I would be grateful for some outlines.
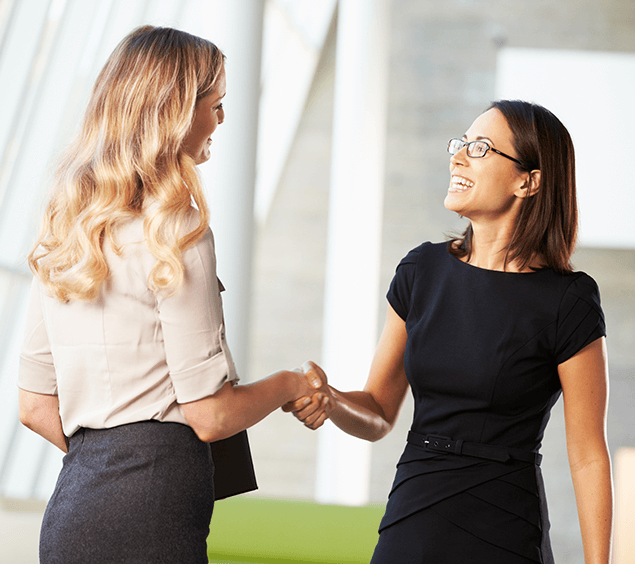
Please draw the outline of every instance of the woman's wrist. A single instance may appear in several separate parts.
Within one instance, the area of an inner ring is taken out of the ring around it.
[[[288,370],[281,370],[276,373],[279,379],[279,388],[282,392],[281,397],[283,404],[297,400],[304,395],[305,389],[302,385],[301,375],[296,372]]]

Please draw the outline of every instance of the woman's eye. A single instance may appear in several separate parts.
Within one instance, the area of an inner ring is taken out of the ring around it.
[[[221,103],[218,105],[217,105],[215,109],[218,110],[222,109],[223,108],[223,104]]]

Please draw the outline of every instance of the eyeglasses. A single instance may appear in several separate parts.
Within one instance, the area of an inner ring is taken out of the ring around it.
[[[467,142],[457,138],[451,138],[448,143],[447,150],[451,155],[455,155],[465,147],[467,147],[467,153],[468,157],[477,158],[481,158],[485,156],[489,150],[513,161],[524,167],[524,163],[490,146],[487,142],[483,140]]]

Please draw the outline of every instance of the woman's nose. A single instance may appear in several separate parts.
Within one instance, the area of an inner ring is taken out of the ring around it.
[[[450,161],[452,165],[465,165],[467,160],[467,150],[465,146],[462,149],[453,155],[451,155]]]

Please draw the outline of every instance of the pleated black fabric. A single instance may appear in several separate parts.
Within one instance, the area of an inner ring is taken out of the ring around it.
[[[528,452],[538,452],[551,409],[561,393],[557,366],[606,332],[596,283],[582,272],[561,275],[549,269],[521,274],[485,270],[468,265],[448,253],[446,244],[424,244],[411,251],[400,263],[387,296],[392,308],[405,320],[408,338],[403,362],[415,402],[412,432]],[[401,457],[380,530],[380,537],[372,564],[427,563],[441,564],[472,563],[552,563],[547,508],[540,467],[532,463],[513,459],[503,462],[463,455],[431,451],[424,445],[408,443]]]
[[[523,558],[521,561],[548,562],[544,557],[543,537],[548,533],[548,521],[541,512],[545,492],[536,476],[540,469],[531,463],[512,460],[503,463],[456,455],[431,455],[422,448],[409,444],[399,465],[384,517],[380,527],[382,536],[389,528],[407,526],[402,521],[424,510],[431,510],[473,537]],[[416,542],[427,545],[438,536],[438,531],[421,530],[416,538]],[[453,562],[450,558],[441,562]]]
[[[64,458],[63,467],[43,519],[40,542],[40,564],[196,564],[208,562],[206,544],[214,503],[213,480],[213,465],[209,445],[200,441],[190,427],[181,424],[148,421],[107,429],[81,429],[70,438],[69,452]]]
[[[442,509],[438,511],[437,505],[417,512],[400,522],[398,526],[387,528],[381,535],[370,564],[429,564],[436,563],[486,564],[534,564],[535,559],[529,559],[488,542],[457,525],[446,518]]]

